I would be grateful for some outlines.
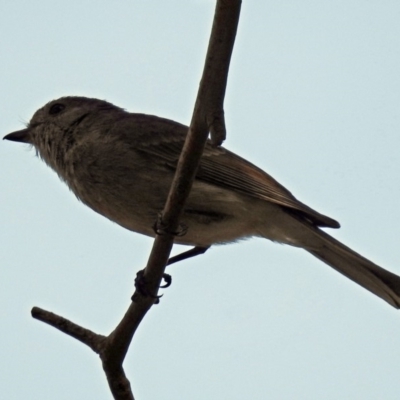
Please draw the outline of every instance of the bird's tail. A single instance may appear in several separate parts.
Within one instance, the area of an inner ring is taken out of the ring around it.
[[[381,298],[397,309],[400,309],[400,277],[380,267],[349,248],[321,230],[304,224],[308,234],[314,236],[312,248],[304,247],[307,251],[350,279]]]
[[[397,309],[400,309],[400,277],[380,267],[349,248],[323,231],[298,216],[283,212],[276,216],[276,209],[274,214],[269,215],[269,224],[263,224],[259,229],[259,234],[264,237],[279,242],[284,243],[303,248],[307,251],[350,279],[381,298]],[[274,217],[276,220],[274,224]]]

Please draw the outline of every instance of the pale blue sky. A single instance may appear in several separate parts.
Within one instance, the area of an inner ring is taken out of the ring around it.
[[[308,205],[340,221],[343,228],[333,233],[337,238],[384,267],[400,274],[400,182],[400,5],[399,1],[249,1],[243,2],[241,19],[232,61],[225,105],[228,135],[225,146],[265,169]],[[207,399],[396,400],[400,391],[400,313],[305,252],[255,239],[212,249],[203,256],[172,267],[173,284],[142,323],[124,365],[138,400]],[[0,346],[0,390],[4,399],[107,399],[111,398],[98,358],[88,348],[30,317],[31,306],[47,308],[104,335],[113,329],[128,306],[136,271],[144,266],[153,240],[125,230],[85,208],[27,146],[1,141],[0,152],[1,335]],[[66,94],[103,98],[129,110],[154,114],[189,123],[202,69],[214,10],[214,1],[30,1],[4,0],[0,12],[0,136],[22,128],[34,111],[48,101]]]

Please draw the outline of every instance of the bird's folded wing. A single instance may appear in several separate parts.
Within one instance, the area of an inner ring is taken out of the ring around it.
[[[196,178],[205,182],[250,196],[271,202],[281,206],[303,218],[315,225],[336,228],[340,226],[337,221],[319,213],[297,200],[290,192],[269,175],[251,163],[222,147],[214,147],[207,141],[197,174]],[[136,114],[142,116],[141,130],[147,138],[139,143],[135,140],[135,149],[145,153],[146,157],[150,157],[153,162],[175,169],[181,152],[188,128],[176,122],[158,117]]]

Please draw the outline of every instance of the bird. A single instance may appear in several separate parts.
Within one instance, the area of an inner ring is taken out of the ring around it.
[[[3,139],[32,145],[41,159],[57,173],[79,200],[96,212],[127,229],[151,237],[155,237],[154,224],[165,203],[188,130],[187,126],[168,119],[146,114],[128,112],[104,100],[79,96],[66,96],[49,102],[35,112],[26,128],[6,135]],[[174,243],[195,246],[190,255],[202,253],[212,245],[232,243],[244,238],[261,237],[279,243],[302,248],[337,271],[398,309],[400,308],[400,277],[370,261],[326,233],[322,228],[339,228],[340,224],[335,220],[318,212],[296,199],[290,192],[267,173],[250,162],[221,146],[214,146],[209,139],[205,146],[192,188],[184,208],[181,221],[186,228],[184,234],[175,236]]]

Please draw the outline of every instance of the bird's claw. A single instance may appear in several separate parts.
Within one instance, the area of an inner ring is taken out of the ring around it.
[[[149,297],[155,299],[155,304],[158,304],[160,298],[164,295],[155,295],[149,291],[147,286],[148,282],[146,280],[144,276],[144,270],[140,270],[139,272],[138,270],[135,280],[135,287],[140,294],[145,297]],[[162,277],[164,278],[165,284],[164,285],[160,285],[160,288],[166,288],[170,286],[172,282],[172,278],[171,275],[164,273]]]
[[[158,235],[163,235],[170,234],[174,236],[181,237],[187,234],[188,228],[185,224],[180,223],[177,231],[170,231],[162,219],[162,215],[161,212],[158,216],[157,220],[154,224],[153,227],[154,232]]]

